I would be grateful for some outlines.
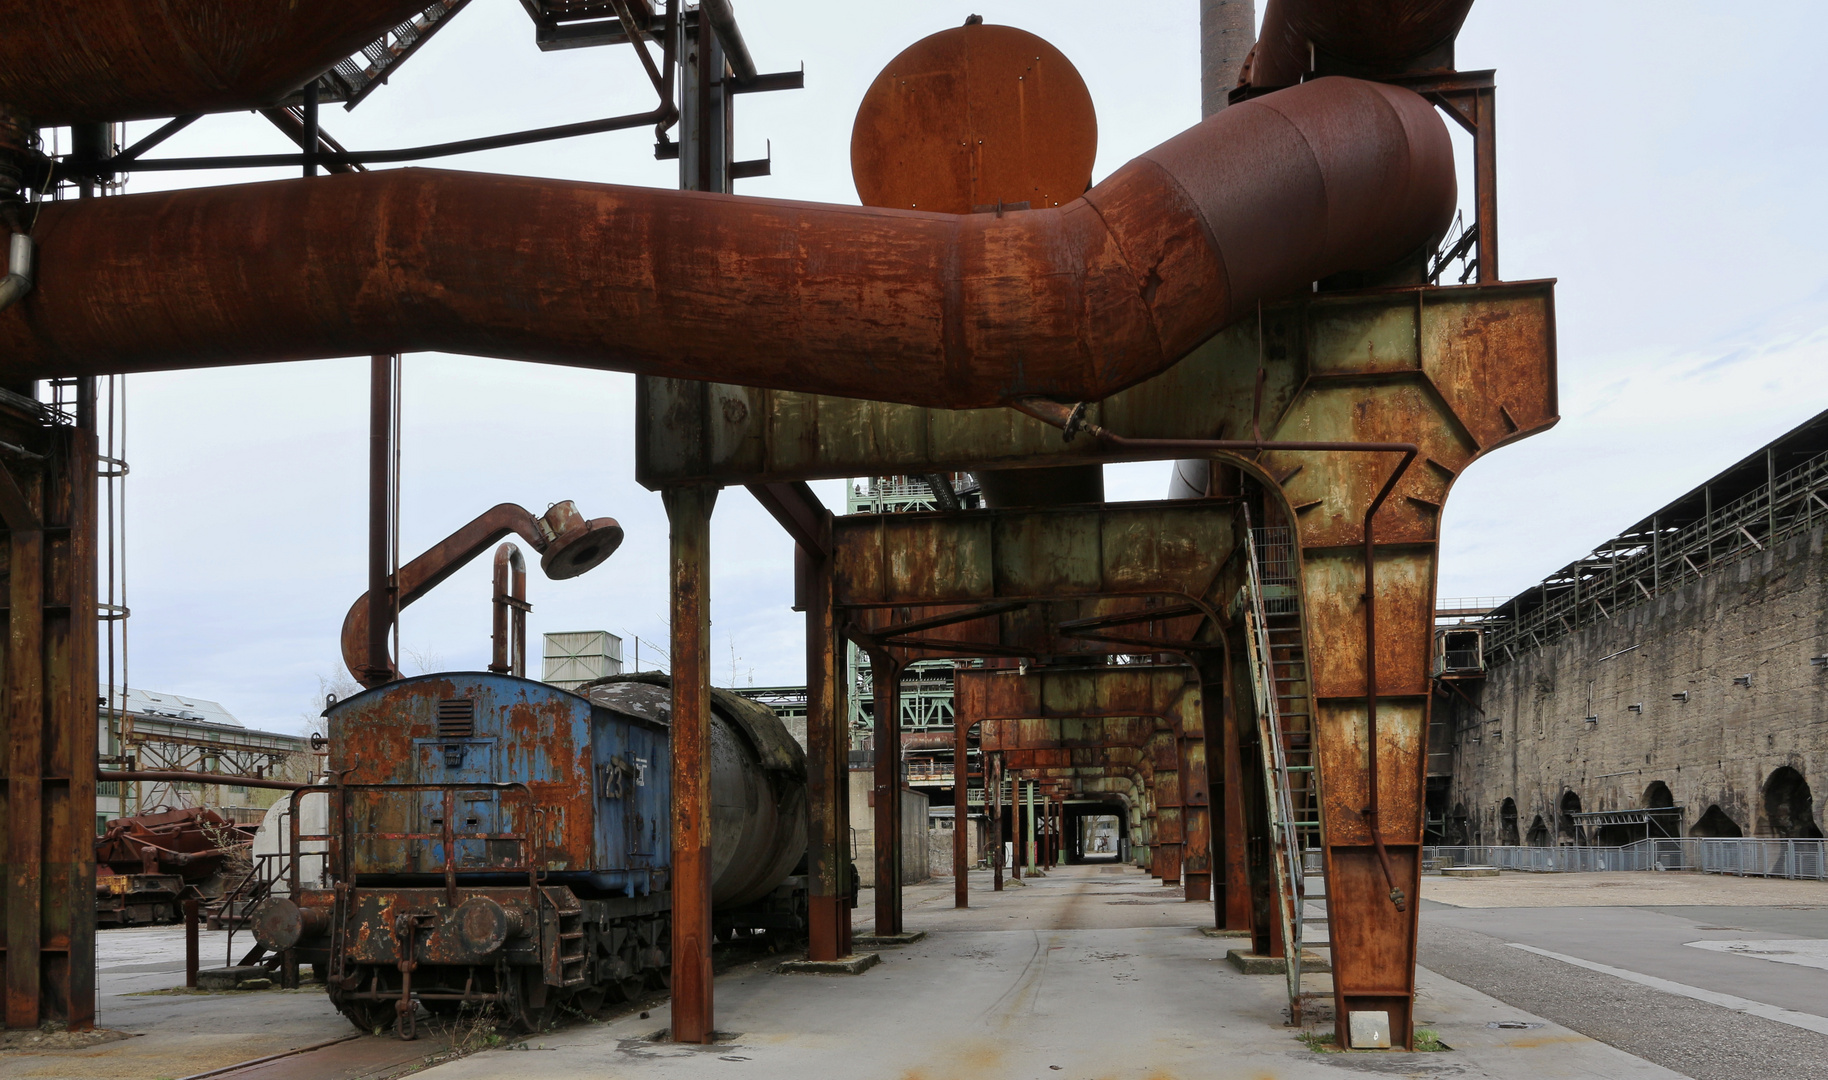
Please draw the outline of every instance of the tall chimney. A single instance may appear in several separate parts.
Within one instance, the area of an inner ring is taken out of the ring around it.
[[[1226,107],[1228,93],[1236,85],[1241,67],[1255,42],[1256,31],[1255,0],[1201,0],[1201,87],[1202,117],[1210,116]]]

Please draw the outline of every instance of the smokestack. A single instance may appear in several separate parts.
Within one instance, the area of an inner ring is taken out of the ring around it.
[[[1210,116],[1226,107],[1228,93],[1237,83],[1242,66],[1256,40],[1255,0],[1201,0],[1201,87],[1202,117]]]

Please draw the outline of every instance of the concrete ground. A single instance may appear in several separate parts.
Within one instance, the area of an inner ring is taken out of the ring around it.
[[[883,951],[884,963],[858,976],[786,975],[757,964],[717,979],[716,1027],[729,1034],[714,1046],[690,1047],[659,1041],[667,1014],[572,1028],[540,1038],[534,1050],[489,1051],[425,1071],[430,1080],[569,1077],[792,1078],[839,1075],[860,1080],[953,1080],[966,1077],[1171,1080],[1180,1076],[1336,1080],[1344,1070],[1384,1075],[1555,1080],[1562,1078],[1666,1079],[1676,1074],[1427,972],[1421,973],[1420,1016],[1453,1050],[1429,1053],[1314,1053],[1282,1021],[1286,982],[1279,976],[1243,976],[1223,960],[1236,939],[1208,938],[1197,931],[1210,920],[1210,906],[1190,903],[1130,867],[1063,867],[999,894],[989,892],[989,874],[973,873],[972,908],[954,910],[950,878],[909,888],[905,896],[906,926],[929,935],[911,946]],[[858,908],[867,929],[870,897]]]
[[[1425,881],[1417,1019],[1452,1049],[1437,1053],[1316,1053],[1283,1023],[1286,984],[1280,976],[1242,976],[1223,960],[1237,939],[1205,937],[1211,911],[1127,866],[1066,867],[992,894],[988,872],[972,873],[972,907],[955,910],[950,877],[910,887],[905,896],[906,924],[928,938],[884,953],[884,964],[854,977],[778,974],[772,959],[738,965],[717,979],[717,1027],[730,1035],[710,1048],[664,1043],[665,1001],[616,1019],[581,1023],[516,1045],[438,1064],[446,1042],[364,1037],[233,1075],[244,1078],[357,1080],[411,1071],[438,1079],[737,1075],[798,1080],[820,1075],[908,1080],[1030,1076],[1159,1080],[1194,1076],[1336,1080],[1342,1071],[1402,1076],[1752,1080],[1828,1076],[1828,885],[1682,874],[1505,875],[1490,879]],[[208,995],[163,992],[182,984],[182,932],[159,927],[101,933],[99,1023],[134,1037],[82,1049],[0,1051],[0,1078],[177,1078],[354,1034],[317,989]],[[224,934],[205,934],[204,963],[220,963]],[[871,896],[863,895],[858,930],[870,930]]]
[[[1677,873],[1506,874],[1497,878],[1424,880],[1420,962],[1443,975],[1698,1080],[1818,1080],[1828,1076],[1828,883]]]
[[[361,1046],[339,1048],[340,1063],[314,1072],[325,1080],[348,1080],[390,1072],[402,1061],[421,1062],[449,1045],[435,1036],[407,1046],[394,1039],[363,1037],[331,1007],[321,987],[208,994],[184,991],[184,940],[182,926],[106,929],[97,934],[98,984],[97,1025],[131,1037],[78,1050],[17,1049],[0,1052],[0,1078],[42,1080],[151,1080],[186,1076],[355,1034]],[[201,932],[200,957],[202,967],[224,966],[227,932]],[[245,952],[252,943],[245,931],[235,936],[236,951]]]

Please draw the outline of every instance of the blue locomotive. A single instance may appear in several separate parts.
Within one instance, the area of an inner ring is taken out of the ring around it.
[[[670,687],[664,675],[611,677],[570,692],[525,679],[494,673],[441,673],[401,679],[330,705],[328,784],[294,793],[287,852],[323,850],[323,858],[292,859],[288,889],[258,904],[250,920],[260,946],[293,962],[314,962],[335,1006],[364,1031],[400,1023],[409,1036],[417,1004],[437,1013],[486,1004],[523,1029],[539,1029],[562,1008],[587,1012],[666,980],[670,942]],[[769,708],[714,689],[712,735],[713,900],[719,932],[804,929],[805,877],[796,876],[806,845],[806,764],[801,748]],[[299,814],[303,799],[326,798],[328,815]],[[301,830],[298,821],[327,820],[323,833]],[[302,880],[300,866],[323,868],[320,880]]]

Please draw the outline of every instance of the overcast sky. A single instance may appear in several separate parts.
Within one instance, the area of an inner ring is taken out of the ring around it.
[[[1460,68],[1497,68],[1504,277],[1556,277],[1562,424],[1473,466],[1455,488],[1444,518],[1441,596],[1511,595],[1826,406],[1828,212],[1820,195],[1827,76],[1815,50],[1828,33],[1828,4],[1650,5],[1481,0],[1459,40]],[[365,587],[366,359],[137,376],[127,381],[132,685],[216,699],[249,725],[299,730],[324,677],[341,671],[337,639],[344,612]],[[402,553],[408,558],[497,501],[519,502],[537,513],[560,498],[620,520],[629,536],[620,553],[591,574],[565,583],[530,577],[532,652],[542,631],[600,629],[642,640],[644,668],[666,644],[666,520],[658,497],[633,482],[633,377],[426,353],[405,360]],[[1120,7],[1088,0],[929,0],[920,4],[739,0],[738,15],[763,70],[806,68],[806,91],[744,96],[737,107],[738,157],[773,156],[773,176],[738,183],[740,194],[856,203],[847,161],[851,121],[866,84],[903,47],[972,13],[1042,34],[1080,67],[1097,105],[1101,138],[1095,179],[1198,120],[1197,0],[1160,0]],[[627,48],[539,53],[529,19],[514,0],[477,0],[354,113],[326,107],[324,127],[353,149],[419,144],[638,111],[652,94]],[[713,667],[720,685],[802,682],[801,620],[791,612],[791,543],[743,490],[728,490],[714,516]],[[636,131],[444,160],[437,167],[672,187],[676,167],[651,159],[651,132]],[[490,589],[485,558],[404,613],[402,651],[444,669],[487,664]],[[284,152],[290,146],[258,116],[205,119],[157,154]],[[1158,462],[1107,469],[1110,498],[1160,498],[1168,466]],[[137,175],[128,191],[285,177],[289,172]],[[842,483],[816,485],[828,504],[841,510]]]

